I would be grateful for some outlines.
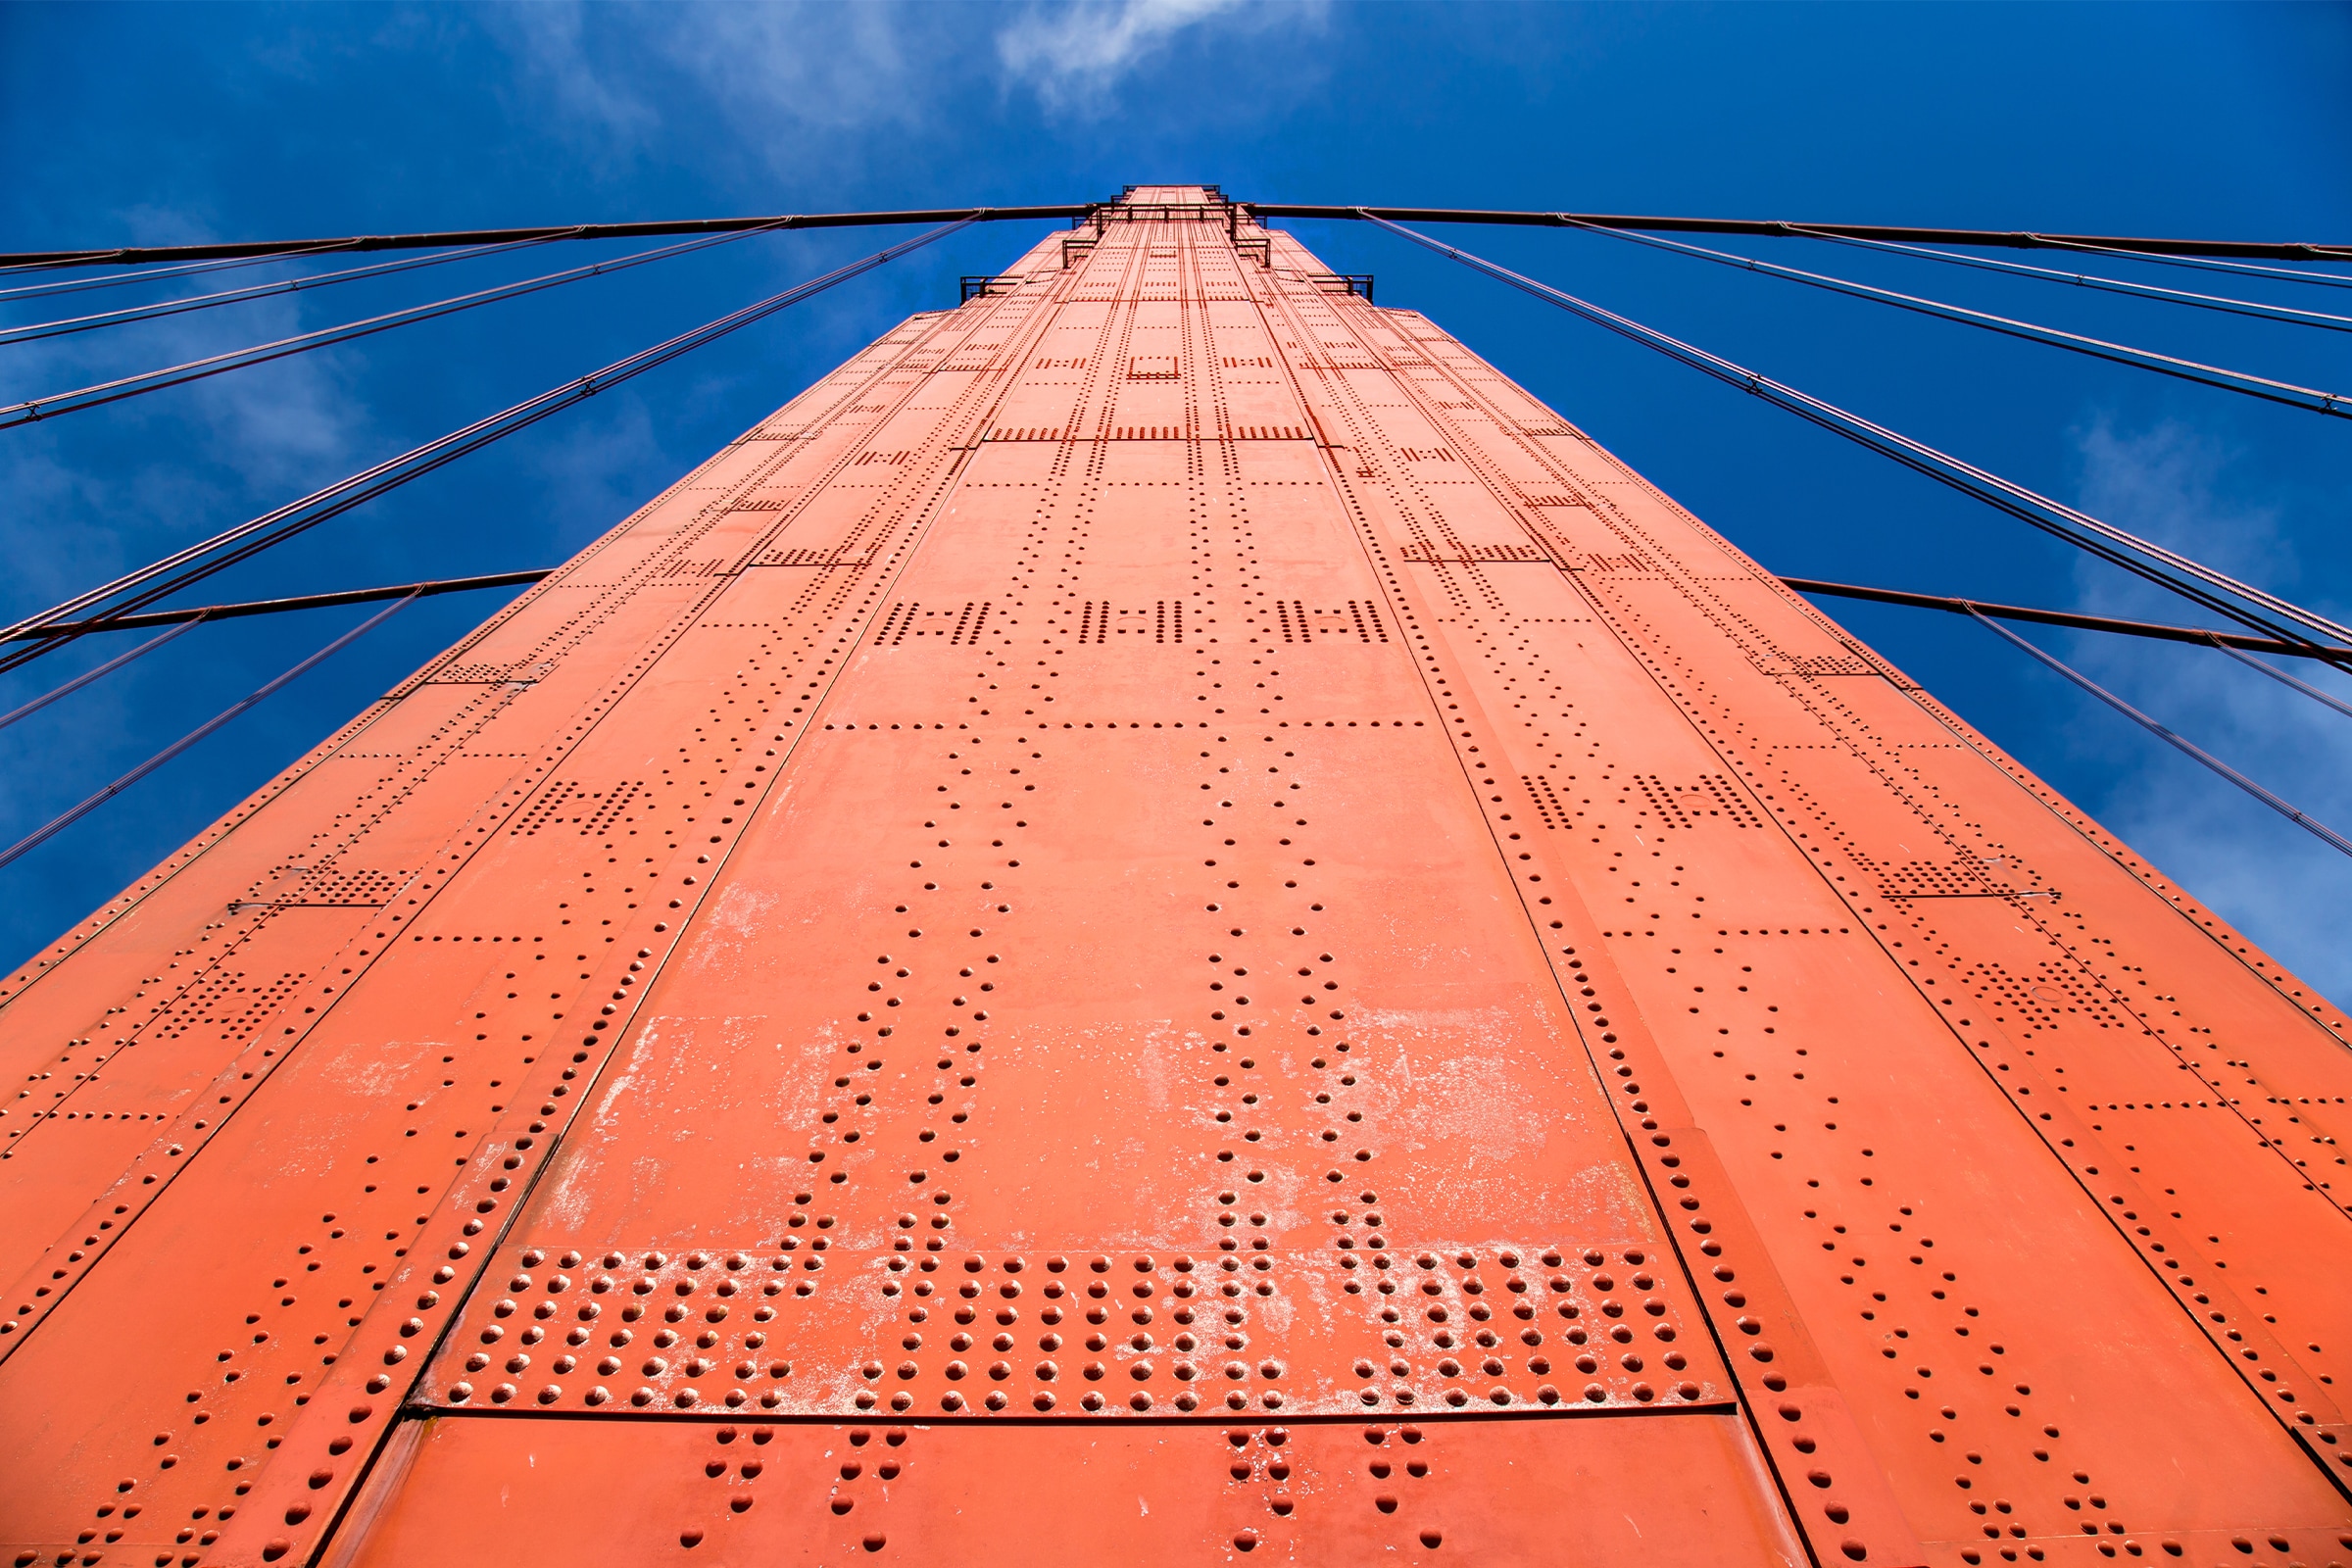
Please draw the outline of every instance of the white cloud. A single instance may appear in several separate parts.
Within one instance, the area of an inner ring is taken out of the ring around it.
[[[897,129],[941,131],[958,92],[972,87],[1026,90],[1050,113],[1095,119],[1133,107],[1113,90],[1191,32],[1253,35],[1321,24],[1324,0],[1034,0],[1015,9],[941,4],[705,3],[692,6],[544,1],[478,12],[484,31],[513,57],[518,107],[606,170],[655,156],[676,141],[685,117],[717,118],[736,133],[725,145],[790,187],[856,184],[875,172],[876,132]],[[1239,53],[1219,67],[1227,85],[1253,59]]]
[[[556,127],[576,145],[595,148],[609,159],[626,159],[660,125],[660,113],[637,94],[620,74],[604,69],[592,59],[587,24],[590,12],[575,0],[547,0],[543,3],[491,6],[478,13],[485,28],[517,61],[521,88],[553,108]]]
[[[2072,742],[2128,769],[2097,810],[2114,830],[2310,981],[2336,998],[2352,997],[2352,956],[2341,947],[2341,922],[2313,921],[2313,910],[2336,906],[2352,887],[2352,862],[2153,737],[2102,712],[2084,721]],[[2142,710],[2339,831],[2352,832],[2352,721],[2214,651],[2087,633],[2075,636],[2063,657]],[[2219,441],[2172,421],[2127,433],[2102,418],[2079,434],[2083,510],[2290,598],[2299,597],[2297,561],[2275,507],[2239,499],[2230,480],[2231,452]],[[2096,612],[2180,623],[2218,624],[2218,619],[2180,598],[2087,560],[2078,569],[2079,605]],[[2293,661],[2299,677],[2352,700],[2352,679]],[[2342,606],[2313,606],[2341,619]]]
[[[1033,6],[996,35],[998,57],[1011,81],[1030,87],[1049,108],[1094,113],[1109,107],[1106,92],[1188,29],[1218,19],[1253,31],[1320,22],[1324,9],[1319,3],[1249,4],[1242,0],[1075,0],[1071,3]]]
[[[908,27],[909,16],[961,21],[956,7],[910,11],[883,4],[731,3],[588,6],[570,0],[489,8],[480,13],[486,31],[517,62],[516,88],[557,135],[610,168],[658,153],[676,138],[665,118],[716,116],[733,128],[749,159],[801,182],[814,170],[830,180],[855,179],[865,152],[857,131],[919,122],[936,95],[923,88],[957,56],[943,27]]]
[[[2278,591],[2297,569],[2291,547],[2281,538],[2276,510],[2233,501],[2221,494],[2221,481],[2232,455],[2219,442],[2171,419],[2134,434],[2122,433],[2103,416],[2077,435],[2082,466],[2082,505],[2089,513],[2253,583]],[[2161,603],[2174,607],[2163,618],[2178,618],[2186,603],[2150,585],[2142,585],[2085,558],[2076,573],[2084,593],[2104,603],[2122,603],[2125,596],[2146,611]]]
[[[190,212],[176,204],[138,203],[115,209],[112,215],[128,237],[127,243],[145,246],[163,246],[211,242],[220,237],[210,218]],[[112,292],[102,291],[93,294],[57,296],[70,306],[78,298],[96,301],[112,299]],[[89,309],[104,308],[94,304]]]
[[[923,50],[923,38],[901,30],[898,10],[880,5],[708,5],[690,11],[691,25],[663,27],[656,45],[673,63],[710,88],[718,107],[739,121],[772,123],[781,121],[829,129],[849,129],[918,118],[921,96],[905,90],[913,66],[908,54]]]

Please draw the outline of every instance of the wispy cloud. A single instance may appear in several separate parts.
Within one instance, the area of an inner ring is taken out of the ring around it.
[[[922,100],[905,89],[920,56],[931,52],[900,24],[901,13],[880,5],[766,4],[696,8],[692,25],[665,28],[660,45],[668,60],[712,90],[712,101],[737,121],[774,122],[780,120],[827,129],[851,129],[917,118]]]
[[[1315,3],[1268,4],[1235,0],[1077,0],[1073,3],[1033,6],[996,35],[998,57],[1011,82],[1031,88],[1049,108],[1092,114],[1108,108],[1107,91],[1192,29],[1213,22],[1252,32],[1319,24],[1325,8]]]
[[[609,69],[593,57],[589,28],[590,11],[575,0],[550,0],[546,3],[488,7],[479,14],[484,28],[504,47],[518,67],[512,92],[552,113],[550,125],[566,141],[612,166],[627,162],[660,125],[661,115],[630,82],[630,73]]]
[[[1231,40],[1320,26],[1327,11],[1323,0],[1039,0],[1014,10],[950,5],[774,3],[678,6],[544,1],[481,11],[481,26],[516,64],[511,94],[561,139],[610,174],[676,140],[678,115],[714,116],[734,130],[745,159],[793,183],[856,181],[874,155],[876,130],[929,128],[942,107],[973,87],[1026,93],[1053,116],[1100,120],[1135,107],[1113,90],[1190,36]],[[1220,78],[1229,81],[1252,61],[1237,55]]]
[[[944,28],[911,28],[906,11],[889,5],[802,3],[588,6],[571,0],[489,8],[480,14],[485,28],[517,64],[513,92],[564,141],[596,161],[607,174],[676,140],[672,115],[715,116],[737,133],[749,161],[805,180],[815,168],[833,177],[854,176],[862,152],[857,132],[918,122],[937,95],[922,90],[936,73],[954,69]]]
[[[2230,494],[2224,482],[2233,455],[2222,441],[2171,419],[2137,432],[2123,432],[2102,416],[2076,433],[2082,470],[2081,503],[2093,514],[2274,591],[2286,591],[2297,569],[2294,554],[2281,534],[2277,510]],[[2144,611],[2163,598],[2177,617],[2183,602],[2084,559],[2077,573],[2083,593],[2119,606],[2126,595]]]

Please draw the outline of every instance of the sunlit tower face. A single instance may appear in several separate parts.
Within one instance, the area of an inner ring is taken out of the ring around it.
[[[1983,1562],[2243,1534],[2256,1561],[2338,1551],[2332,1382],[2346,1299],[2333,1141],[2352,1071],[2324,1012],[2169,883],[1740,553],[1445,333],[1198,186],[1145,186],[884,338],[768,417],[403,686],[9,984],[1,1419],[30,1462],[0,1470],[0,1533],[35,1561],[717,1560],[1185,1561],[1264,1550],[1284,1560]]]

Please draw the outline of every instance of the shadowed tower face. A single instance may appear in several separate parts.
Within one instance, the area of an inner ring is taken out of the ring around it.
[[[2278,1561],[2343,1557],[2344,1102],[2352,1085],[2334,1012],[1887,665],[1417,313],[1373,304],[1205,187],[1148,187],[1038,246],[956,309],[917,316],[731,445],[341,732],[7,983],[0,1310],[0,1533],[21,1562],[1726,1562]]]

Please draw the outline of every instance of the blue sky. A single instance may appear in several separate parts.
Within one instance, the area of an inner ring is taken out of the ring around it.
[[[0,9],[0,129],[16,152],[0,199],[8,249],[758,213],[1084,200],[1132,181],[1206,179],[1257,199],[1595,210],[2352,241],[2352,11],[2340,6],[1285,6],[1132,0],[1097,6],[11,6]],[[1464,229],[1461,242],[2327,611],[2352,618],[2352,432],[2339,423],[1588,235]],[[0,436],[0,610],[13,616],[875,246],[870,235],[762,237]],[[1381,302],[1424,309],[1778,571],[2167,619],[2184,610],[1963,499],[1444,261],[1358,225],[1296,225],[1335,268],[1377,273]],[[215,581],[207,598],[255,597],[555,564],[906,312],[954,303],[956,274],[996,270],[1036,233],[1009,225],[969,231],[494,447]],[[2352,1000],[2352,864],[1965,621],[1847,605],[1845,622],[2326,991]],[[0,960],[11,964],[110,896],[494,607],[487,597],[419,604],[0,875]],[[212,627],[0,734],[0,841],[12,841],[360,619],[365,611],[326,611]],[[2352,725],[2208,652],[2036,632],[2049,646],[2336,827],[2352,832]],[[1784,240],[1757,253],[2325,388],[2349,383],[2343,337]],[[569,245],[0,351],[2,403],[630,249]],[[0,709],[115,651],[107,648],[0,677]],[[2346,292],[2246,284],[2262,297],[2343,310]],[[130,304],[172,291],[157,285],[70,298]],[[0,323],[64,313],[17,303]]]

